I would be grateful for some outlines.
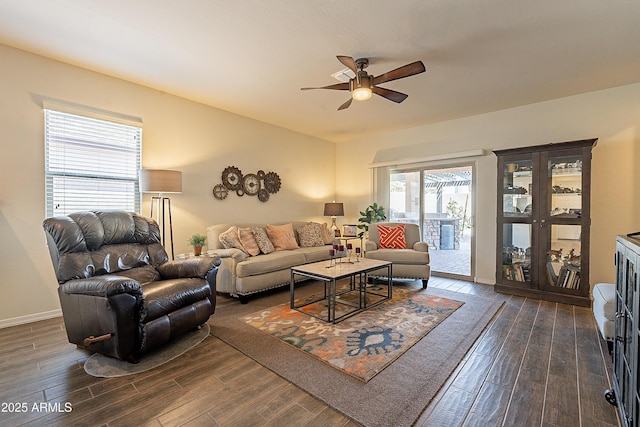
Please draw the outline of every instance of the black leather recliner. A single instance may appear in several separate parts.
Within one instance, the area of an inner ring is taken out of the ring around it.
[[[160,241],[159,227],[155,221],[137,214],[123,211],[89,211],[46,219],[43,224],[55,272],[59,283],[58,292],[69,342],[96,352],[133,362],[142,354],[159,347],[176,337],[205,323],[214,312],[216,303],[215,280],[219,258],[198,258],[170,261]]]

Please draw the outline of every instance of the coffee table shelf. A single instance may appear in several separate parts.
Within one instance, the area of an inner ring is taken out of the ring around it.
[[[290,308],[297,310],[320,319],[329,323],[336,323],[357,313],[379,304],[392,298],[392,262],[365,258],[361,258],[356,262],[344,262],[333,265],[328,261],[324,261],[297,266],[291,269],[290,296]],[[324,283],[324,294],[318,298],[304,301],[296,305],[295,293],[296,287],[296,275],[320,281]],[[387,290],[386,294],[378,292],[372,288],[367,288],[368,274],[374,271],[387,268]],[[325,303],[327,310],[326,316],[318,315],[310,311],[302,311],[304,307],[319,303]],[[349,277],[349,285],[346,289],[338,290],[337,281]],[[349,307],[345,312],[336,317],[336,309],[337,305]],[[351,300],[346,298],[356,296]]]

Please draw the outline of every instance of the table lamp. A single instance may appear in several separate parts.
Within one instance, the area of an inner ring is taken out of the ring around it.
[[[334,232],[335,237],[340,235],[336,222],[337,216],[344,216],[344,210],[343,203],[336,203],[335,201],[331,203],[324,203],[324,216],[330,216],[332,219],[332,223],[331,228]]]

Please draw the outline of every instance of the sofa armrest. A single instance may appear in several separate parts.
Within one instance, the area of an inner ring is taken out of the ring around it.
[[[157,269],[163,279],[192,278],[205,278],[209,271],[220,265],[220,259],[217,257],[202,257],[198,258],[192,258],[169,261],[158,266]]]
[[[421,242],[416,242],[413,246],[413,250],[421,252],[427,252],[429,251],[428,244],[425,242],[419,241]]]
[[[127,277],[114,275],[107,275],[103,276],[97,276],[89,278],[76,279],[70,280],[60,285],[60,290],[66,294],[70,294],[103,297],[108,297],[120,294],[128,294],[136,296],[142,296],[142,288],[139,282],[133,279]]]
[[[244,252],[240,250],[235,248],[229,249],[220,249],[210,250],[206,253],[211,256],[215,255],[220,258],[232,258],[235,263],[245,261],[248,255]]]
[[[377,244],[375,242],[368,240],[365,243],[365,250],[366,252],[373,251],[377,250],[378,248]]]

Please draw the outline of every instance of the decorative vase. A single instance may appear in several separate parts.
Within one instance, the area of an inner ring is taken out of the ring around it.
[[[196,256],[200,256],[202,252],[202,246],[194,246],[194,255]]]

